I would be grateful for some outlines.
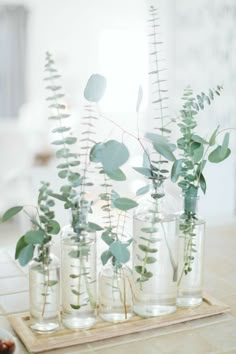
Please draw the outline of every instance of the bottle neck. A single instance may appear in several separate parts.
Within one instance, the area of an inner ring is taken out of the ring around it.
[[[197,214],[198,212],[198,204],[199,198],[198,196],[194,196],[186,194],[184,194],[183,197],[183,207],[184,213],[190,216],[193,216]]]

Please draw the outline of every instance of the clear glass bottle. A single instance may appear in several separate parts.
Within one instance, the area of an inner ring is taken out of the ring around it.
[[[198,196],[185,195],[183,198],[184,204],[184,210],[180,217],[180,236],[179,259],[178,289],[177,302],[177,307],[194,307],[200,305],[202,301],[203,273],[204,244],[205,242],[205,222],[198,214]]]
[[[133,309],[132,282],[132,274],[131,270],[127,265],[123,265],[115,263],[109,262],[102,270],[99,275],[99,315],[102,320],[109,322],[121,322],[129,320],[133,315]]]
[[[29,291],[30,313],[30,328],[34,331],[40,333],[47,333],[55,331],[59,328],[60,324],[60,267],[58,258],[49,252],[52,245],[48,244],[37,246],[37,256],[29,263]]]
[[[133,245],[133,261],[134,305],[134,312],[140,316],[147,317],[159,316],[176,312],[177,281],[178,239],[178,219],[176,215],[166,212],[168,204],[162,188],[152,189],[148,196],[144,196],[141,200],[134,216],[133,232],[134,236]]]
[[[62,232],[61,266],[62,286],[62,322],[65,327],[72,329],[86,329],[91,327],[96,323],[97,313],[97,307],[96,256],[96,233],[82,231],[80,234],[75,233],[70,225],[67,225]]]

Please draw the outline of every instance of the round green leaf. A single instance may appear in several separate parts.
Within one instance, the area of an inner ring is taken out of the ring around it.
[[[119,142],[115,140],[111,140],[104,143],[99,143],[97,144],[91,149],[90,154],[90,160],[93,162],[101,162],[106,173],[110,173],[118,170],[121,165],[122,165],[128,160],[129,156],[129,152],[127,148],[124,144]]]
[[[127,161],[129,157],[129,152],[127,148],[124,144],[119,142],[115,140],[110,140],[104,144],[104,148],[102,151],[101,162],[103,165],[105,171],[108,172],[115,171]]]
[[[129,261],[130,257],[130,253],[128,249],[127,250],[127,246],[119,241],[114,241],[110,246],[110,251],[112,254],[116,259],[119,263],[125,263]]]
[[[88,80],[84,92],[84,98],[90,102],[99,102],[100,100],[103,96],[105,92],[106,86],[106,81],[105,77],[99,74],[92,74]]]

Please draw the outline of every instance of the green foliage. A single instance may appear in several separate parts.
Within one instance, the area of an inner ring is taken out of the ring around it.
[[[45,253],[45,245],[49,244],[51,240],[52,236],[58,234],[60,230],[60,224],[53,218],[55,217],[54,213],[51,209],[54,205],[54,201],[50,198],[51,191],[49,187],[49,183],[41,182],[41,186],[39,189],[38,197],[38,201],[36,209],[36,216],[31,216],[27,211],[27,206],[21,206],[13,207],[7,210],[3,215],[2,222],[5,222],[18,213],[22,211],[28,216],[32,225],[32,229],[28,231],[22,236],[21,236],[16,245],[15,254],[15,258],[19,261],[20,265],[24,266],[34,257],[35,246],[37,246],[39,250],[39,255],[37,260],[44,262],[49,262],[49,255]]]
[[[99,231],[103,230],[103,228],[97,224],[96,223],[88,222],[88,230],[91,231]]]
[[[204,109],[206,104],[209,105],[214,100],[215,94],[219,96],[221,92],[222,88],[219,84],[215,90],[210,89],[208,94],[202,93],[195,96],[190,88],[185,89],[182,99],[184,102],[180,114],[180,120],[178,124],[181,135],[177,141],[177,145],[181,158],[175,160],[172,166],[171,176],[172,182],[177,182],[183,193],[184,197],[184,213],[180,221],[180,227],[181,235],[184,239],[184,251],[183,268],[180,275],[179,284],[183,276],[192,271],[192,264],[194,260],[194,253],[196,252],[195,243],[197,217],[196,210],[196,204],[199,188],[206,194],[207,184],[203,173],[207,162],[218,163],[226,159],[230,155],[229,142],[229,133],[225,133],[222,144],[218,145],[218,135],[221,133],[218,126],[209,137],[202,137],[196,132],[198,124],[197,119],[198,112]]]
[[[147,133],[146,136],[152,143],[154,148],[160,155],[164,157],[169,161],[175,161],[175,157],[172,151],[176,147],[169,143],[167,138],[161,135],[156,134],[152,133]]]
[[[142,290],[143,284],[153,277],[153,273],[149,271],[149,265],[157,261],[155,255],[158,251],[158,246],[156,243],[161,240],[154,236],[161,226],[161,221],[159,215],[159,200],[165,196],[163,186],[169,174],[169,161],[176,161],[173,151],[177,148],[169,142],[169,134],[171,134],[170,124],[172,123],[168,113],[168,92],[166,84],[165,72],[165,68],[163,64],[162,49],[162,42],[159,29],[160,25],[158,11],[154,6],[150,6],[148,23],[150,26],[150,32],[148,35],[150,50],[149,55],[150,59],[149,61],[151,66],[149,74],[152,87],[152,109],[154,125],[153,130],[159,133],[148,132],[145,136],[145,141],[151,142],[151,154],[148,149],[144,148],[143,161],[142,167],[134,167],[135,170],[144,176],[150,181],[152,186],[147,185],[139,189],[135,195],[143,195],[151,190],[152,206],[149,211],[153,215],[146,227],[141,230],[143,236],[138,235],[137,250],[137,260],[135,270],[138,275],[136,281]],[[173,267],[173,274],[176,268],[166,237],[165,242],[169,252],[171,263]],[[139,108],[142,96],[139,91],[137,103],[137,107]]]
[[[220,134],[219,127],[212,133],[209,139],[200,136],[196,134],[197,122],[197,115],[199,111],[203,110],[206,104],[210,104],[213,99],[215,94],[220,95],[222,88],[220,85],[214,90],[209,90],[209,94],[207,95],[203,92],[195,97],[190,87],[186,89],[182,98],[184,102],[180,114],[180,121],[178,125],[180,129],[181,136],[177,141],[177,145],[181,155],[180,159],[175,160],[172,166],[171,176],[172,182],[177,182],[185,195],[195,195],[200,187],[205,194],[207,186],[205,178],[203,174],[207,159],[209,162],[216,163],[223,161],[230,155],[229,142],[229,133],[225,134],[221,145],[218,145],[217,140],[218,135]]]
[[[21,206],[15,206],[17,207],[13,207],[9,209],[3,214],[1,222],[5,222],[10,219],[21,211],[24,208]]]
[[[124,227],[122,227],[121,235],[119,235],[119,227],[122,217],[123,219],[123,225],[125,225],[125,214],[127,211],[136,207],[137,203],[131,199],[123,197],[120,197],[118,193],[112,189],[111,180],[120,181],[124,181],[126,178],[124,172],[119,168],[125,163],[126,163],[129,157],[129,152],[126,146],[118,141],[114,140],[110,140],[104,143],[98,143],[93,146],[90,152],[90,161],[96,163],[100,163],[100,172],[104,177],[104,182],[102,185],[104,192],[100,194],[100,198],[104,203],[102,209],[105,214],[104,218],[105,222],[104,230],[101,237],[108,247],[108,249],[102,253],[101,258],[102,264],[104,265],[111,259],[114,266],[118,267],[129,260],[130,254],[128,247],[130,243],[125,240],[126,236],[124,234]],[[115,207],[119,212],[124,214],[118,217],[116,228],[113,223],[114,218],[113,211]]]
[[[49,109],[54,109],[53,116],[48,118],[58,121],[58,126],[51,131],[58,137],[51,143],[57,147],[56,156],[61,162],[57,165],[58,175],[64,182],[60,189],[60,193],[51,193],[52,197],[64,202],[64,209],[70,209],[73,215],[72,220],[72,226],[74,230],[78,235],[84,230],[89,231],[101,228],[99,226],[95,227],[94,224],[88,224],[88,214],[91,210],[90,202],[86,198],[86,189],[94,184],[88,180],[88,168],[89,152],[92,146],[95,142],[91,137],[94,132],[94,122],[97,118],[92,104],[98,102],[103,96],[106,86],[106,81],[103,76],[96,74],[91,75],[86,85],[84,92],[84,96],[87,100],[89,104],[85,108],[87,115],[82,117],[82,123],[85,129],[82,133],[83,137],[80,142],[80,147],[81,153],[79,154],[74,150],[77,143],[77,138],[71,135],[71,127],[66,125],[64,121],[70,117],[67,111],[66,106],[63,102],[64,94],[61,87],[57,82],[60,76],[55,74],[57,71],[54,61],[50,53],[46,53],[46,59],[45,70],[47,73],[45,80],[51,84],[46,87],[51,94],[47,99],[49,102]]]

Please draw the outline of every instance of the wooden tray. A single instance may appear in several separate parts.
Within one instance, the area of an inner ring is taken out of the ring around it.
[[[58,331],[51,334],[37,334],[31,331],[29,327],[29,315],[26,313],[13,315],[9,315],[8,318],[12,326],[27,348],[31,352],[41,352],[52,349],[67,347],[74,345],[82,344],[105,339],[143,331],[175,324],[220,314],[229,311],[230,309],[227,305],[207,295],[204,299],[203,303],[198,307],[190,309],[179,309],[174,313],[169,315],[149,318],[141,318],[137,316],[134,317],[129,321],[116,324],[100,321],[92,328],[88,330],[81,330],[73,331],[62,327]]]

